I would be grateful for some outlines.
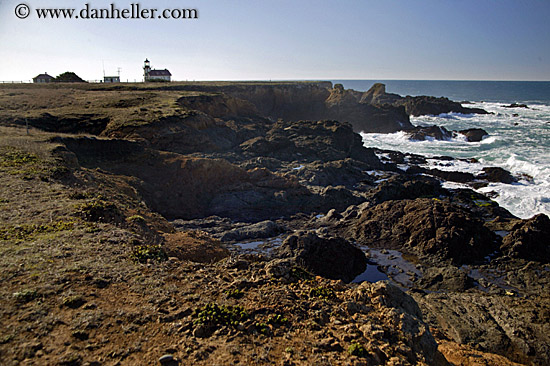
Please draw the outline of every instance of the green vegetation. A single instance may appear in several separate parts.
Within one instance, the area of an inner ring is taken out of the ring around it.
[[[115,204],[103,200],[101,196],[99,196],[90,201],[76,206],[77,211],[76,213],[83,218],[88,221],[97,222],[109,222],[114,221],[120,216],[120,212]]]
[[[294,278],[301,280],[310,280],[314,278],[314,277],[311,273],[304,269],[300,267],[293,267],[291,270],[291,276]]]
[[[73,230],[75,225],[75,221],[64,221],[62,220],[54,223],[40,225],[34,224],[27,224],[0,228],[0,240],[12,240],[18,242],[32,240],[39,235],[42,234]]]
[[[280,314],[274,314],[270,316],[269,316],[266,322],[268,323],[266,324],[279,325],[280,325],[288,323],[288,319],[282,315]]]
[[[136,262],[145,263],[149,260],[163,261],[167,259],[167,255],[166,254],[160,245],[142,245],[134,248],[131,255],[132,259]]]
[[[316,287],[316,288],[311,289],[308,296],[323,299],[331,299],[336,297],[334,290],[333,290],[329,288],[320,287]]]
[[[245,309],[241,306],[236,306],[218,305],[214,303],[209,303],[203,307],[194,310],[193,317],[195,318],[194,322],[198,324],[207,324],[217,326],[227,325],[236,326],[242,321],[248,319],[249,316]]]
[[[17,301],[22,303],[26,303],[31,301],[37,297],[37,293],[35,290],[25,289],[24,290],[17,292],[13,293],[13,296]]]
[[[244,292],[239,289],[229,289],[224,291],[225,295],[229,298],[233,298],[238,299],[242,298],[244,296]]]
[[[85,83],[86,81],[81,78],[73,72],[64,72],[56,77],[53,82],[81,82]]]
[[[5,167],[20,167],[29,164],[33,164],[39,161],[38,157],[34,154],[29,153],[17,150],[11,150],[0,153],[0,166]]]
[[[128,217],[126,220],[127,222],[142,225],[146,223],[146,221],[144,217],[140,215],[135,215]]]
[[[281,314],[272,314],[264,321],[255,323],[255,326],[259,332],[260,333],[266,335],[268,335],[273,327],[276,326],[284,325],[284,324],[288,323],[288,319]]]
[[[366,357],[367,355],[367,351],[364,347],[364,346],[358,343],[354,342],[352,342],[352,343],[348,348],[348,353],[351,355],[359,357]]]

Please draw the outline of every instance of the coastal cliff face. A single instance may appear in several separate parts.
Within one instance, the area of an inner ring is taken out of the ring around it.
[[[140,365],[174,363],[204,365],[219,364],[352,365],[462,365],[478,359],[486,365],[548,364],[550,301],[548,217],[541,214],[529,220],[519,220],[489,198],[470,189],[444,189],[441,180],[459,181],[472,187],[496,181],[511,185],[516,177],[505,171],[490,168],[478,176],[427,168],[427,159],[419,155],[365,148],[357,131],[388,132],[410,128],[405,98],[386,93],[382,84],[362,93],[325,83],[203,83],[155,86],[21,86],[0,90],[0,178],[0,241],[2,269],[0,358],[7,364],[77,365],[116,362]],[[372,283],[362,280],[374,273],[389,281]],[[26,118],[33,129],[22,128]]]

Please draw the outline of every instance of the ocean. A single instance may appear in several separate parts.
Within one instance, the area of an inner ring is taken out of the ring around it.
[[[344,87],[366,92],[375,82],[385,83],[387,92],[415,96],[420,95],[443,96],[456,101],[468,101],[474,104],[465,106],[482,108],[494,114],[484,115],[465,115],[453,113],[436,116],[411,117],[412,125],[439,125],[451,130],[457,130],[471,128],[483,128],[490,134],[480,142],[468,142],[459,137],[446,141],[410,141],[403,132],[389,134],[362,134],[365,146],[419,154],[430,157],[443,155],[458,158],[476,158],[478,163],[440,161],[435,159],[430,159],[429,167],[436,167],[442,170],[453,170],[477,173],[487,166],[497,166],[508,170],[519,178],[519,182],[512,184],[491,183],[488,187],[480,188],[478,192],[487,193],[498,203],[520,218],[529,218],[538,213],[550,214],[550,82],[483,81],[342,80],[334,80],[333,83],[342,83]],[[507,108],[503,106],[514,103],[526,104],[529,108]],[[456,183],[444,183],[449,188],[463,187]]]

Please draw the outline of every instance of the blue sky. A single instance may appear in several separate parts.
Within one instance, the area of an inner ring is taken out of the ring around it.
[[[115,75],[120,66],[122,80],[141,81],[143,59],[148,58],[154,68],[168,68],[176,80],[386,79],[509,80],[550,80],[550,0],[342,0],[338,1],[288,0],[112,0],[0,0],[0,80],[28,80],[40,73],[47,72],[54,76],[66,71],[73,71],[87,80],[102,79],[104,65],[107,74]],[[119,8],[129,7],[132,2],[139,2],[142,8],[195,8],[200,12],[197,20],[156,19],[148,20],[64,20],[38,19],[33,9],[51,7],[81,9],[86,2],[97,8],[106,7],[113,3]],[[26,3],[32,9],[28,19],[18,19],[13,12],[19,3]]]

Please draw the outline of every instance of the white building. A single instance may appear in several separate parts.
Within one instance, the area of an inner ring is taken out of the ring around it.
[[[104,83],[119,83],[120,81],[120,76],[104,76]]]
[[[166,69],[162,70],[151,69],[150,64],[150,62],[147,58],[144,63],[144,80],[145,82],[152,81],[165,81],[170,82],[172,74]]]

